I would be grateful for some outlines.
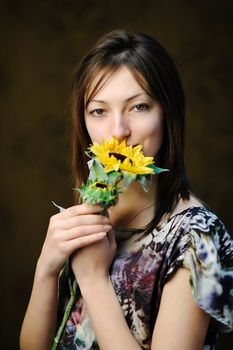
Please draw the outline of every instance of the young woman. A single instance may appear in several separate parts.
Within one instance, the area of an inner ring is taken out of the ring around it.
[[[233,281],[233,243],[223,224],[213,212],[191,193],[185,173],[184,162],[184,128],[185,100],[179,76],[171,58],[159,43],[145,34],[131,34],[124,31],[114,31],[101,38],[94,48],[82,59],[74,75],[73,94],[73,166],[77,187],[87,180],[88,172],[85,151],[91,143],[114,137],[120,141],[125,140],[127,145],[141,145],[145,155],[155,157],[155,164],[170,171],[153,176],[150,190],[146,193],[138,183],[134,183],[120,195],[118,204],[108,210],[109,218],[99,215],[101,207],[84,204],[75,205],[53,216],[50,221],[44,245],[37,264],[32,294],[22,328],[20,342],[22,350],[50,349],[57,327],[60,323],[69,297],[68,277],[75,278],[79,287],[75,297],[75,303],[65,327],[58,349],[136,350],[140,349],[165,350],[183,350],[214,349],[219,331],[230,331],[233,327],[232,311]]]

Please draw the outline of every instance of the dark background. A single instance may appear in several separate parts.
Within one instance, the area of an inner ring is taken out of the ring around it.
[[[70,172],[69,97],[73,70],[81,57],[100,35],[112,29],[123,28],[133,31],[143,31],[157,38],[168,50],[174,58],[182,76],[187,98],[187,116],[186,159],[188,173],[194,192],[208,204],[223,220],[230,232],[233,232],[232,211],[233,206],[232,173],[232,55],[232,26],[233,10],[232,1],[149,0],[81,1],[11,1],[1,1],[0,24],[1,52],[0,56],[1,150],[1,195],[0,199],[1,229],[0,241],[1,253],[1,328],[0,349],[14,350],[18,348],[18,335],[30,293],[35,266],[46,233],[49,217],[56,212],[51,203],[52,200],[65,207],[71,205],[73,198]],[[232,348],[232,334],[221,337],[217,350],[226,350]]]

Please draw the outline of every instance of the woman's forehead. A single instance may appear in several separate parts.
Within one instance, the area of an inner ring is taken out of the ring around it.
[[[114,73],[113,69],[107,68],[106,68],[92,73],[89,80],[89,84],[87,86],[85,96],[85,104],[87,105],[102,88],[107,82]]]
[[[87,87],[85,97],[85,106],[87,106],[90,102],[101,90],[115,74],[117,74],[122,68],[126,68],[133,76],[135,80],[142,89],[144,91],[148,94],[148,89],[149,91],[148,85],[145,79],[136,69],[130,68],[122,65],[118,67],[108,67],[104,69],[94,72],[96,74],[92,74],[92,79],[90,79],[90,82]]]

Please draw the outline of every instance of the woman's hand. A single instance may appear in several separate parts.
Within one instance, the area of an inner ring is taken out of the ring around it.
[[[103,239],[111,228],[109,219],[106,217],[98,214],[101,210],[101,206],[92,206],[85,204],[81,204],[69,208],[51,217],[46,237],[38,263],[43,272],[50,275],[58,275],[63,267],[67,259],[73,252],[82,247],[84,247],[99,241]]]
[[[80,287],[80,289],[88,287],[94,283],[98,281],[103,281],[108,279],[109,275],[109,270],[110,266],[115,254],[116,250],[116,244],[115,237],[114,233],[111,231],[100,241],[78,250],[74,252],[72,256],[71,265],[77,281]]]

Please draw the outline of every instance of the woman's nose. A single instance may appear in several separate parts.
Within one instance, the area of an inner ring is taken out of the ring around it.
[[[112,136],[121,141],[129,136],[131,132],[130,129],[128,121],[126,117],[122,115],[123,116],[118,116],[118,117],[114,119],[114,122],[112,126]]]

